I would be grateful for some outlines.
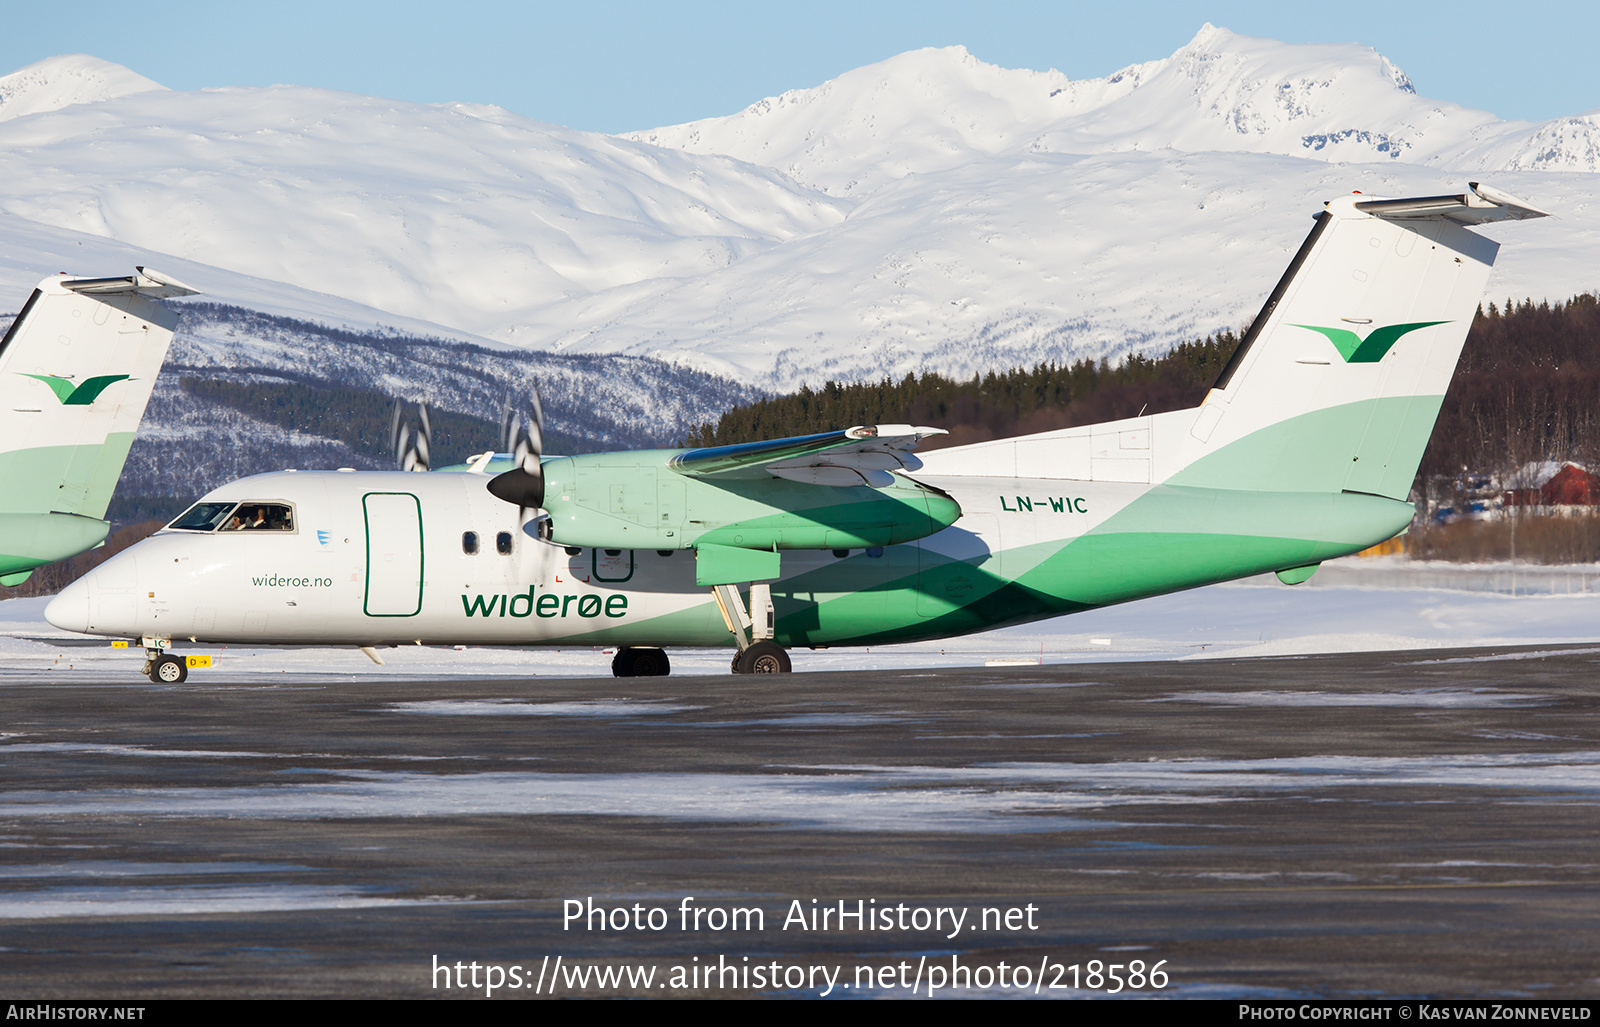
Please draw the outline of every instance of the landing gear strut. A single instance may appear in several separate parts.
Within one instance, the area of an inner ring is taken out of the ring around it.
[[[614,677],[666,676],[670,674],[670,662],[665,651],[659,648],[646,648],[620,647],[613,658],[612,667]]]
[[[783,647],[772,641],[775,627],[775,610],[771,598],[770,585],[763,581],[750,584],[750,601],[748,611],[736,586],[728,584],[710,586],[725,623],[733,637],[738,651],[732,661],[732,672],[737,673],[789,673],[792,669],[790,658]]]

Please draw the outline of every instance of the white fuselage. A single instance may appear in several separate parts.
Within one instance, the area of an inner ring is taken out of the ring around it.
[[[106,562],[63,592],[48,610],[52,623],[78,631],[115,637],[279,644],[529,644],[732,645],[732,638],[707,588],[697,586],[694,551],[570,548],[537,539],[519,525],[519,511],[488,493],[485,475],[472,473],[282,472],[243,479],[210,493],[205,500],[287,504],[295,511],[293,531],[189,531],[166,529]],[[1006,478],[941,481],[943,487],[961,486],[964,522],[921,543],[848,554],[807,550],[783,552],[783,580],[828,581],[827,590],[795,598],[814,603],[899,581],[914,586],[923,548],[936,541],[948,556],[976,567],[999,562],[1001,509],[1012,512],[1021,482]],[[1038,484],[1039,510],[1015,520],[1006,528],[1017,541],[1073,537],[1148,486],[1100,485],[1100,502],[1085,500],[1081,481],[1056,511],[1042,496],[1062,492],[1060,481]],[[849,644],[848,629],[812,635],[809,644]],[[914,597],[903,601],[911,623],[919,621]],[[478,540],[475,554],[462,540],[470,533]]]

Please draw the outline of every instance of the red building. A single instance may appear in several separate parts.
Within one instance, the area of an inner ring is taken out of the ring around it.
[[[1540,464],[1531,464],[1523,468],[1513,480],[1516,486],[1504,494],[1504,507],[1600,506],[1600,476],[1575,463],[1569,462],[1559,464],[1547,462]]]

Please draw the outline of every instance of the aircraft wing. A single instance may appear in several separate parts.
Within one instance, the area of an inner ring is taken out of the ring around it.
[[[682,475],[713,479],[757,479],[775,477],[811,484],[845,487],[867,485],[880,489],[895,482],[891,470],[916,470],[923,465],[910,451],[923,438],[947,433],[938,428],[903,425],[868,425],[830,432],[727,446],[687,450],[672,457],[668,466]]]

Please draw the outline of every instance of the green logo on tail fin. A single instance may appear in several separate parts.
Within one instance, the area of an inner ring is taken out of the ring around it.
[[[97,398],[105,388],[119,381],[132,379],[127,375],[106,375],[89,378],[76,387],[67,379],[47,375],[21,374],[43,382],[51,388],[63,405],[89,405]]]
[[[1330,340],[1347,363],[1374,363],[1380,361],[1401,337],[1415,330],[1449,322],[1445,321],[1432,321],[1382,326],[1374,330],[1363,340],[1353,332],[1346,329],[1297,324],[1293,325],[1320,333]]]

